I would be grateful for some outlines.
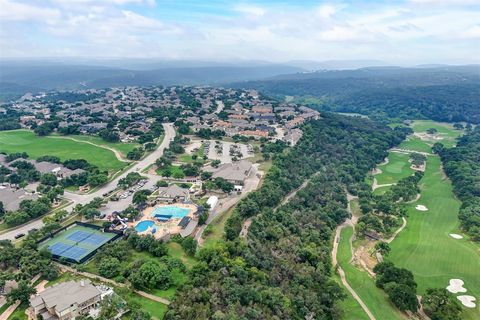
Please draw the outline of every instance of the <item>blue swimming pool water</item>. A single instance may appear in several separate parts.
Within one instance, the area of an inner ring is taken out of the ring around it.
[[[143,220],[145,221],[141,221],[135,226],[135,230],[138,232],[142,232],[146,231],[149,227],[154,225],[155,224],[154,221],[148,220]]]
[[[153,209],[152,216],[153,216],[157,218],[162,218],[164,219],[168,217],[173,218],[182,218],[188,214],[190,210],[191,209],[172,206],[161,206],[163,207],[158,207]]]

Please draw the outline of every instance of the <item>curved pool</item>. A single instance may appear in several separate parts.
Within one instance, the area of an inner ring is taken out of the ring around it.
[[[135,226],[135,230],[138,232],[142,232],[147,231],[149,227],[153,226],[155,223],[154,221],[150,220],[143,220],[145,221],[141,221]]]
[[[188,208],[179,207],[175,206],[160,206],[153,209],[152,215],[153,217],[162,219],[167,220],[170,218],[178,218],[180,219],[187,215],[190,211],[190,209]]]

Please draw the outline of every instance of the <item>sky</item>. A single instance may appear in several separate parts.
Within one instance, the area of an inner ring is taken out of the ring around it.
[[[0,58],[78,57],[87,58],[157,58],[171,60],[208,60],[212,61],[253,60],[280,62],[295,60],[354,60],[373,59],[399,64],[444,63],[464,64],[480,62],[480,0],[420,0],[386,1],[355,0],[345,1],[316,1],[286,0],[282,1],[174,0],[0,0]]]

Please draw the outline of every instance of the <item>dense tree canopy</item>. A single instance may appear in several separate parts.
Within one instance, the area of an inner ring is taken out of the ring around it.
[[[339,317],[340,311],[337,302],[346,296],[338,285],[330,279],[330,240],[334,228],[348,216],[345,187],[363,181],[367,172],[386,156],[386,150],[404,139],[405,135],[401,130],[392,130],[366,120],[325,114],[322,120],[311,122],[303,127],[304,135],[295,147],[274,155],[272,168],[267,175],[261,188],[251,193],[240,202],[226,225],[226,241],[217,247],[200,250],[197,255],[200,261],[190,272],[190,282],[186,284],[170,307],[165,319],[334,319]],[[312,178],[309,184],[285,205],[276,208],[286,194],[299,187],[306,178]],[[246,242],[240,240],[239,235],[244,219],[255,216],[250,228]]]

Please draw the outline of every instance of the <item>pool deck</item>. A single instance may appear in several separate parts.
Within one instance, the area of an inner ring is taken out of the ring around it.
[[[152,216],[152,214],[155,208],[164,207],[169,207],[173,206],[190,210],[186,216],[193,218],[194,214],[197,210],[196,205],[192,204],[176,203],[171,204],[160,204],[152,207],[148,207],[143,211],[140,219],[134,222],[128,223],[129,227],[135,227],[139,222],[147,220],[154,221],[155,224],[143,232],[138,232],[138,234],[143,235],[152,235],[157,239],[163,238],[164,236],[178,234],[180,233],[181,229],[178,224],[182,218],[172,218],[167,221],[163,222],[159,221]],[[153,234],[151,232],[151,228],[155,227],[157,231]]]

